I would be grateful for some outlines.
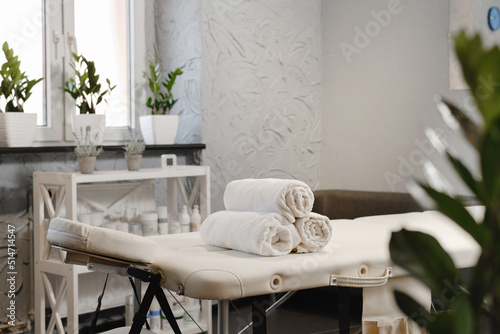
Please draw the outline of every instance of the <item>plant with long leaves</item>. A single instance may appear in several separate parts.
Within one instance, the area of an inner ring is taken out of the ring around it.
[[[419,189],[424,191],[415,198],[423,203],[430,199],[435,208],[450,218],[471,236],[480,245],[481,253],[468,282],[463,281],[452,259],[435,238],[420,232],[403,230],[392,234],[390,245],[390,251],[393,262],[403,268],[429,287],[433,296],[442,296],[444,291],[450,291],[450,286],[455,287],[451,297],[440,300],[441,308],[431,313],[403,292],[395,291],[395,298],[400,308],[409,316],[417,314],[425,321],[425,326],[429,333],[500,333],[500,77],[500,48],[484,49],[479,35],[469,36],[462,32],[454,37],[456,53],[461,64],[464,77],[473,95],[476,106],[483,119],[482,124],[474,120],[470,115],[446,100],[440,98],[437,106],[448,126],[461,134],[478,153],[480,163],[479,172],[473,172],[472,168],[463,162],[446,142],[432,139],[454,168],[456,172],[485,209],[484,219],[477,223],[460,198],[430,185],[434,182],[429,177],[426,184],[422,183],[418,184]]]
[[[150,54],[149,59],[149,74],[144,71],[144,77],[148,79],[148,83],[152,96],[148,97],[146,104],[147,107],[151,108],[151,115],[164,115],[169,114],[171,110],[178,100],[173,97],[172,89],[177,77],[183,74],[179,67],[167,74],[167,79],[162,80],[161,59]],[[163,92],[163,87],[167,91]]]
[[[24,112],[24,104],[32,94],[32,90],[35,85],[44,79],[42,78],[29,80],[25,72],[22,72],[20,68],[21,62],[18,57],[14,55],[13,49],[10,49],[8,43],[4,42],[2,49],[4,53],[6,61],[0,68],[0,76],[2,80],[0,84],[0,91],[5,101],[4,111],[0,109],[0,111],[17,112]]]
[[[97,105],[98,105],[102,102],[108,103],[107,97],[117,85],[111,86],[110,80],[106,78],[107,88],[101,91],[101,83],[99,83],[99,76],[96,72],[95,63],[86,59],[83,55],[78,55],[73,53],[73,61],[71,65],[73,72],[73,76],[65,84],[64,91],[70,94],[70,95],[74,100],[80,114],[95,114]]]

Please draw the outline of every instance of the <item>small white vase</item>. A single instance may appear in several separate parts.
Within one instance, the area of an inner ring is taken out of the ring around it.
[[[147,115],[140,117],[140,124],[142,135],[147,146],[148,145],[169,145],[174,144],[178,129],[179,115]]]
[[[81,142],[85,141],[86,129],[90,127],[89,139],[96,145],[102,145],[103,140],[104,136],[105,126],[105,115],[99,114],[79,114],[72,116],[72,129],[74,134]]]
[[[18,112],[0,112],[0,147],[28,147],[32,146],[36,129],[37,114]]]
[[[78,158],[80,169],[81,174],[93,174],[95,168],[96,158],[95,156],[91,157],[78,157]]]
[[[127,165],[127,169],[130,171],[136,171],[140,170],[142,156],[141,154],[137,154],[133,155],[125,154],[125,157]]]

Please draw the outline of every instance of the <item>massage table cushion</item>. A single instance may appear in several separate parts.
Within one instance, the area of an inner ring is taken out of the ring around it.
[[[388,273],[388,268],[392,266],[388,246],[392,231],[397,231],[403,228],[423,231],[432,234],[450,254],[458,268],[473,267],[480,255],[480,247],[470,236],[453,222],[438,212],[428,211],[424,212],[367,217],[350,220],[332,220],[333,236],[329,244],[319,253],[293,254],[276,257],[266,257],[208,245],[202,241],[198,232],[180,234],[145,237],[88,225],[60,218],[52,219],[47,236],[49,243],[61,247],[145,265],[154,272],[160,272],[163,276],[162,286],[190,297],[200,299],[224,300],[333,285],[364,286],[362,282],[348,280],[360,278],[370,284],[370,279],[374,277],[374,285],[383,285],[389,276],[398,277],[408,276],[402,268],[395,267]],[[473,212],[479,217],[482,211],[480,207]]]

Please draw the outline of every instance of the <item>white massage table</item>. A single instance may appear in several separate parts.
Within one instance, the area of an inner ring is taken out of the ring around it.
[[[481,252],[478,244],[464,231],[453,222],[438,212],[426,212],[365,217],[352,220],[333,220],[333,236],[330,243],[319,253],[293,254],[277,257],[265,257],[212,246],[205,244],[197,233],[144,237],[82,224],[59,218],[51,219],[47,237],[48,243],[68,250],[68,263],[85,263],[90,255],[105,258],[107,264],[117,263],[122,266],[143,269],[157,274],[158,284],[179,294],[194,298],[224,301],[239,298],[328,286],[363,287],[363,333],[419,333],[419,328],[399,311],[392,296],[392,289],[396,287],[413,296],[424,305],[430,307],[431,298],[429,290],[414,280],[402,269],[391,264],[388,246],[392,231],[397,231],[403,228],[422,231],[433,235],[450,255],[458,268],[474,267]],[[483,207],[472,207],[468,209],[479,222],[484,213]],[[227,320],[220,314],[218,333],[227,333]],[[221,310],[226,311],[223,303]]]

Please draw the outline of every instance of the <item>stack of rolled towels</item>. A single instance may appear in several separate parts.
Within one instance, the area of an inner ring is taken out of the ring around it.
[[[327,217],[311,212],[314,201],[314,196],[308,185],[303,182],[295,180],[273,179],[244,179],[230,182],[227,186],[224,193],[224,203],[226,210],[216,212],[208,216],[202,224],[200,231],[201,238],[208,244],[265,256],[276,256],[288,254],[292,252],[301,253],[317,252],[324,248],[331,238],[332,232],[331,222]]]

